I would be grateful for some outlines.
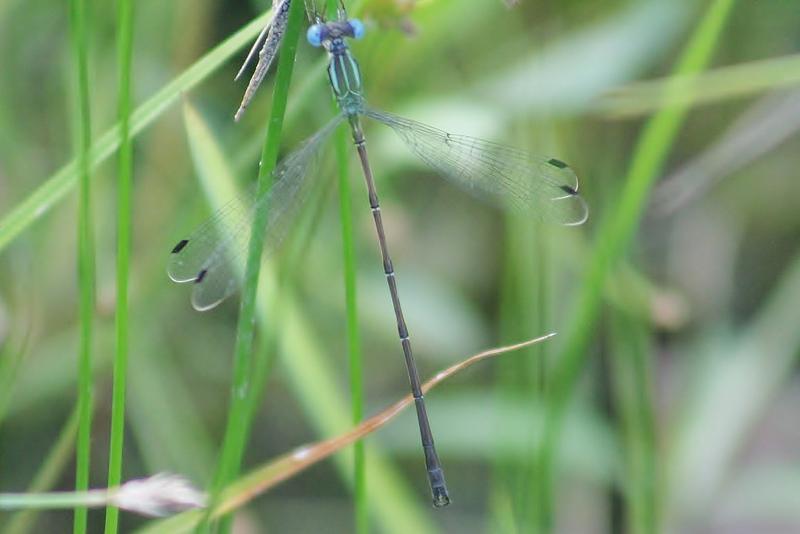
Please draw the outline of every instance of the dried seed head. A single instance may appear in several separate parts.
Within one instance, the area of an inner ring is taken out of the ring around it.
[[[110,495],[112,504],[122,509],[147,516],[161,517],[170,515],[191,509],[206,507],[206,495],[192,486],[184,477],[167,473],[161,473],[148,478],[136,479],[126,482]]]

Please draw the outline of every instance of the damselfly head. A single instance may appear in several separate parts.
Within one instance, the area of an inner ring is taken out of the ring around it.
[[[348,19],[350,20],[334,21],[314,24],[310,26],[307,32],[307,39],[310,44],[315,47],[319,47],[324,45],[328,42],[346,37],[350,38],[361,39],[365,33],[365,25],[358,19]]]
[[[327,33],[326,29],[326,25],[322,23],[318,23],[309,27],[307,34],[307,39],[310,44],[315,47],[320,47],[324,41],[324,37]]]

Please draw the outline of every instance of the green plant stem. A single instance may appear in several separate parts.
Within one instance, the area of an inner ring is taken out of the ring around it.
[[[642,318],[646,313],[643,307],[642,313],[635,316],[627,312],[615,310],[611,321],[612,355],[614,398],[620,418],[620,427],[625,446],[625,482],[623,490],[625,495],[627,522],[627,532],[634,534],[655,534],[659,531],[658,496],[659,484],[656,443],[656,422],[653,408],[652,365],[648,325]]]
[[[90,168],[91,124],[88,65],[88,14],[85,0],[70,0],[70,18],[77,87],[74,132],[77,155],[79,182],[78,231],[78,268],[80,333],[78,367],[78,397],[79,427],[77,439],[75,486],[77,491],[88,490],[91,449],[90,445],[92,418],[92,344],[95,284],[94,250],[91,209]],[[87,526],[87,508],[78,506],[74,513],[73,529],[75,533],[85,533]]]
[[[74,448],[78,425],[78,406],[76,405],[44,461],[40,466],[33,480],[27,489],[27,493],[36,493],[45,492],[52,488],[59,480],[70,461]],[[30,531],[37,517],[37,512],[33,510],[23,510],[12,517],[4,526],[3,534],[24,534]]]
[[[514,214],[507,217],[505,226],[504,265],[501,300],[501,334],[504,339],[513,339],[529,335],[533,332],[546,331],[546,289],[547,283],[545,238],[539,225],[532,226],[528,218]],[[495,463],[493,480],[494,490],[492,528],[498,529],[506,527],[524,529],[539,516],[540,478],[537,473],[536,459],[529,454],[506,455]],[[531,405],[531,413],[536,413],[535,408],[541,405],[544,393],[545,367],[543,347],[532,346],[519,354],[511,356],[499,370],[495,388],[499,394],[514,398],[524,397]],[[535,416],[530,419],[531,435],[536,435],[539,422]]]
[[[502,337],[512,339],[519,335],[527,322],[529,309],[526,305],[526,295],[519,291],[519,287],[527,287],[519,278],[527,271],[523,255],[529,249],[524,239],[525,233],[518,216],[510,215],[505,218],[503,275],[502,280],[500,308],[500,325]],[[492,529],[512,529],[518,524],[519,500],[521,495],[519,482],[520,466],[524,461],[518,456],[503,455],[497,457],[493,463],[493,470],[492,523]],[[525,363],[518,357],[513,357],[497,370],[496,388],[499,394],[505,396],[515,396],[524,387]]]
[[[130,121],[131,136],[135,137],[164,113],[184,94],[198,85],[212,74],[234,54],[257,36],[259,32],[271,17],[271,10],[255,19],[202,57],[133,111]],[[62,199],[76,186],[79,179],[80,165],[77,157],[46,179],[44,183],[0,220],[0,251]],[[101,134],[92,146],[90,154],[90,168],[94,168],[111,156],[119,148],[121,141],[119,124]]]
[[[686,116],[687,105],[676,105],[662,110],[647,123],[637,144],[632,162],[618,204],[601,226],[597,234],[595,251],[590,260],[586,278],[580,292],[575,318],[565,344],[559,355],[552,379],[552,387],[547,400],[543,438],[539,450],[547,488],[548,513],[543,516],[542,531],[549,532],[553,525],[553,505],[554,463],[563,417],[578,378],[586,363],[590,342],[598,315],[606,280],[623,256],[635,232],[654,180],[661,169],[670,148]],[[703,70],[708,63],[735,0],[714,0],[688,43],[674,70],[674,76],[690,75]],[[680,90],[679,86],[675,89],[666,88],[665,98],[669,99],[673,90]]]
[[[253,367],[252,353],[255,322],[255,307],[263,244],[263,238],[268,210],[258,210],[255,215],[249,244],[235,345],[233,374],[228,419],[220,460],[212,488],[212,499],[216,496],[221,488],[238,476],[247,437],[246,433],[249,399],[252,394],[250,378]],[[284,117],[302,19],[303,7],[302,2],[292,2],[278,64],[272,104],[272,110],[260,164],[258,180],[258,197],[271,187],[271,175],[276,165]],[[230,526],[230,517],[222,519],[221,531],[226,532]]]
[[[352,412],[353,423],[357,424],[363,419],[364,413],[363,361],[358,320],[356,273],[357,264],[355,251],[352,215],[352,204],[347,161],[347,132],[341,126],[334,139],[337,160],[343,259],[347,333],[347,350],[349,359]],[[355,533],[366,534],[369,528],[367,503],[365,453],[363,441],[354,442],[354,481]]]
[[[348,135],[346,125],[342,125],[334,135],[337,169],[342,246],[346,315],[347,347],[349,365],[352,415],[354,424],[358,424],[364,415],[363,359],[360,342],[358,319],[356,271],[357,267],[352,216],[352,198],[349,179],[347,151]],[[365,450],[363,442],[359,440],[353,444],[353,484],[355,533],[360,534],[367,534],[369,527],[369,521],[367,504]],[[327,0],[327,15],[329,20],[335,20],[337,16],[337,1]],[[334,100],[333,107],[335,113],[340,112]]]
[[[77,510],[81,508],[102,506],[106,503],[108,492],[104,490],[91,490],[87,491],[40,493],[0,494],[0,510],[9,510],[24,509],[29,510],[40,509],[73,509]]]
[[[131,100],[131,70],[133,43],[133,0],[118,0],[118,58],[119,102],[120,146],[118,176],[117,225],[117,286],[115,323],[116,327],[116,348],[113,369],[113,386],[107,487],[114,487],[120,484],[122,475],[124,437],[128,350],[128,285],[130,262],[131,232],[132,158],[133,150],[130,132]],[[105,529],[106,534],[114,534],[118,531],[119,508],[109,506],[106,510]]]
[[[525,287],[530,287],[532,293],[527,306],[533,310],[523,316],[531,316],[523,325],[525,330],[519,336],[531,335],[531,332],[546,332],[549,327],[549,299],[548,289],[554,281],[549,269],[548,234],[538,225],[524,234],[527,238],[524,247],[533,251],[533,255],[528,264],[524,263],[520,264],[527,276],[523,281]],[[523,471],[520,507],[523,532],[536,532],[537,526],[541,524],[540,518],[546,513],[546,503],[543,498],[546,492],[541,474],[540,458],[536,455],[527,454],[520,467]],[[528,371],[526,375],[528,382],[527,389],[530,406],[538,412],[547,395],[548,372],[547,347],[541,346],[534,346],[529,349]],[[535,430],[534,435],[540,432],[541,420],[533,415],[529,423]]]

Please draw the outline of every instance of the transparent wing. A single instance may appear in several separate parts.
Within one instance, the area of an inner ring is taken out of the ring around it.
[[[290,229],[315,180],[316,174],[308,170],[317,159],[323,145],[330,135],[343,120],[343,116],[339,115],[297,149],[282,160],[273,173],[273,186],[259,197],[251,193],[240,196],[230,201],[185,239],[180,240],[172,250],[167,270],[170,278],[177,283],[193,282],[192,305],[199,311],[211,309],[236,291],[241,283],[254,213],[267,209],[267,219],[265,230],[264,253],[269,255],[275,252]]]
[[[168,275],[174,281],[180,283],[195,282],[200,272],[221,245],[225,245],[227,240],[231,240],[243,233],[252,217],[252,212],[255,199],[255,190],[251,188],[247,192],[229,201],[213,215],[193,231],[191,235],[177,243],[171,252],[168,268]]]
[[[578,180],[573,170],[561,160],[534,155],[492,142],[466,136],[452,134],[418,122],[385,112],[372,109],[364,109],[364,115],[391,127],[417,156],[448,179],[475,195],[485,199],[504,208],[533,213],[542,220],[568,225],[581,225],[588,219],[588,207],[578,193]]]
[[[279,48],[288,22],[288,14],[291,0],[273,0],[274,15],[271,22],[264,28],[251,49],[244,63],[235,79],[239,78],[252,60],[259,45],[263,41],[263,45],[258,53],[259,59],[245,92],[243,99],[233,119],[238,122],[241,118],[245,110],[253,99],[258,88],[264,79]]]

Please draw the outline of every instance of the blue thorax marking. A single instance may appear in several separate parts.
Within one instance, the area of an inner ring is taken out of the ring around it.
[[[340,108],[345,113],[350,116],[356,115],[363,111],[364,106],[361,73],[357,62],[351,53],[344,38],[361,38],[365,31],[363,23],[355,19],[313,24],[307,32],[308,42],[314,46],[324,46],[329,54],[329,59],[328,73],[331,86]]]
[[[330,60],[328,68],[328,74],[333,92],[342,111],[349,115],[359,114],[363,108],[362,83],[359,65],[342,40],[341,46],[330,48]]]

